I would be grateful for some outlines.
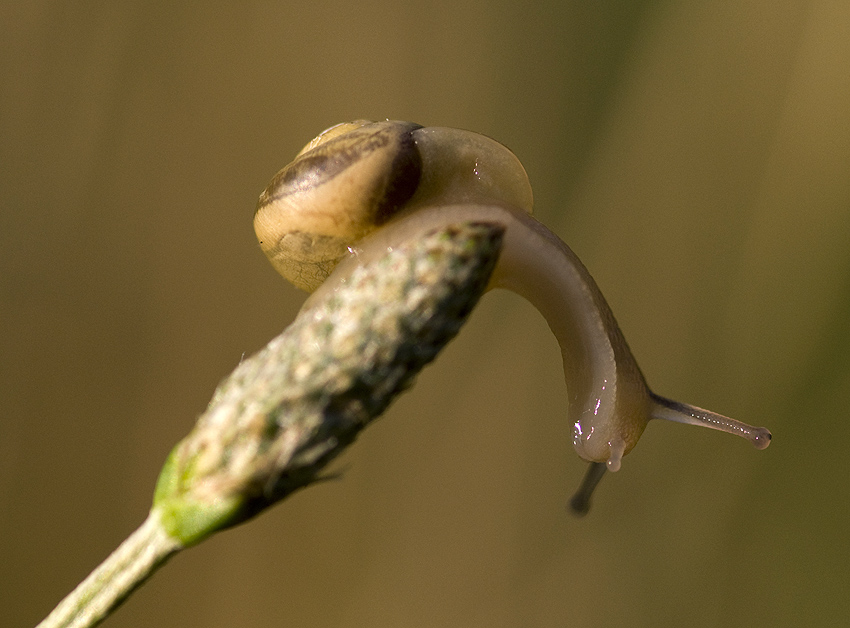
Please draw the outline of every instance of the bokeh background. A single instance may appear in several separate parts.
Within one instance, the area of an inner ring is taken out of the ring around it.
[[[835,626],[847,621],[850,395],[850,4],[842,0],[762,0],[491,2],[30,2],[0,2],[0,626],[32,626],[145,518],[159,466],[174,443],[187,433],[220,379],[290,323],[305,296],[278,278],[259,250],[250,226],[255,200],[273,174],[319,131],[342,120],[391,118],[477,130],[510,145],[527,167],[535,191],[537,215],[577,251],[602,287],[650,383],[660,393],[772,428],[775,442],[761,453],[740,439],[676,424],[652,424],[619,473],[605,478],[588,517],[576,520],[564,509],[585,468],[572,450],[558,348],[537,311],[512,294],[490,293],[454,343],[336,465],[344,479],[309,488],[256,519],[177,556],[109,620],[107,626],[307,626],[351,628],[389,626]]]

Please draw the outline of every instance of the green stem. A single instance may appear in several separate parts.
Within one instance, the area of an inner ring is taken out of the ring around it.
[[[454,337],[485,289],[501,247],[503,229],[498,225],[475,223],[447,227],[388,250],[384,256],[352,271],[344,286],[307,306],[286,330],[255,355],[243,361],[221,385],[193,430],[173,448],[159,477],[149,519],[41,623],[39,628],[86,628],[98,624],[176,551],[198,543],[215,532],[245,521],[293,492],[323,478],[322,470],[337,455],[413,381],[416,375]]]
[[[162,526],[158,512],[153,510],[143,524],[133,533],[98,567],[63,600],[36,628],[87,628],[98,625],[139,586],[174,554],[182,548],[179,542],[168,535]]]

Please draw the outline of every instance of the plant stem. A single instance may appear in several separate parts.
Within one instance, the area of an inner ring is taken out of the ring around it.
[[[306,306],[292,324],[261,351],[242,362],[221,384],[193,430],[173,448],[159,476],[150,517],[43,621],[38,628],[87,628],[99,623],[176,551],[197,543],[216,532],[245,521],[291,493],[321,479],[324,467],[336,456],[412,382],[417,374],[454,337],[485,289],[501,248],[503,229],[494,224],[470,223],[444,228],[389,250],[385,255],[352,271],[343,286]]]
[[[168,535],[162,526],[158,512],[153,509],[143,524],[134,532],[99,566],[64,599],[36,628],[87,628],[99,624],[159,567],[165,563],[171,556],[182,548],[179,542]]]

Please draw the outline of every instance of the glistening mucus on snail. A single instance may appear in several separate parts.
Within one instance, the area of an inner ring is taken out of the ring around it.
[[[760,450],[770,445],[771,433],[765,428],[751,426],[724,416],[662,397],[650,390],[603,295],[583,264],[565,243],[531,216],[533,197],[527,174],[516,156],[506,147],[486,136],[463,130],[395,121],[371,122],[362,120],[333,126],[315,138],[275,176],[258,201],[253,224],[262,249],[278,272],[298,287],[313,293],[304,308],[344,280],[351,270],[405,240],[434,229],[464,222],[495,222],[506,228],[503,247],[488,288],[508,288],[529,300],[545,318],[560,344],[568,393],[568,416],[573,425],[573,443],[579,456],[592,464],[570,506],[581,515],[589,509],[591,494],[606,470],[618,471],[622,458],[634,447],[651,418],[703,426],[742,436]]]

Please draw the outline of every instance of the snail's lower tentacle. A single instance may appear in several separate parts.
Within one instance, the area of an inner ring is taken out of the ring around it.
[[[584,516],[589,511],[591,498],[594,491],[605,474],[607,469],[606,463],[598,462],[592,462],[589,465],[585,475],[579,488],[570,500],[569,505],[572,512],[578,516]]]

